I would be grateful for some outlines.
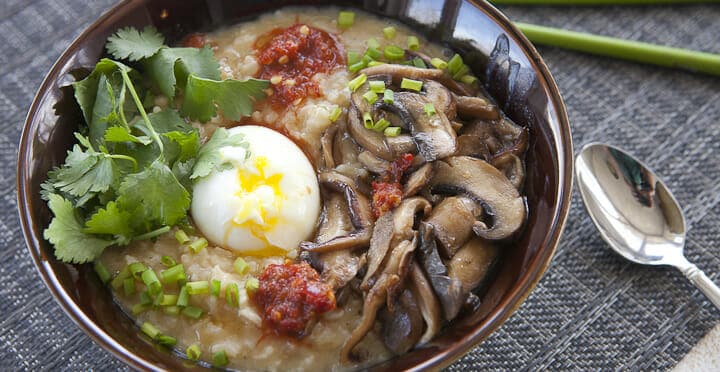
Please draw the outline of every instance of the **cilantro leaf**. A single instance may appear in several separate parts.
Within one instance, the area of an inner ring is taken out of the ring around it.
[[[74,82],[72,85],[74,89],[74,95],[83,113],[86,123],[91,124],[93,121],[93,114],[95,103],[98,93],[98,87],[101,76],[102,77],[112,76],[117,67],[114,62],[108,59],[103,59],[97,63],[93,71],[83,80]],[[121,82],[118,76],[116,81]]]
[[[188,76],[192,74],[204,78],[218,80],[221,78],[218,62],[214,58],[212,50],[207,46],[201,49],[195,48],[163,48],[152,57],[144,61],[145,71],[150,78],[158,87],[161,93],[171,99],[175,97],[175,88],[177,84],[180,88],[184,87]]]
[[[96,152],[90,149],[83,151],[79,145],[75,145],[71,151],[69,151],[65,162],[62,167],[51,170],[48,174],[48,181],[52,184],[55,189],[62,191],[74,196],[81,197],[88,193],[92,193],[105,192],[112,186],[119,174],[113,159],[106,154]]]
[[[128,175],[121,184],[119,189],[118,206],[122,209],[132,212],[132,220],[136,225],[136,231],[147,232],[163,226],[171,226],[185,218],[190,204],[190,194],[178,181],[168,166],[157,159],[143,171]]]
[[[244,136],[239,133],[229,135],[228,131],[224,128],[218,128],[214,133],[210,140],[201,147],[197,156],[190,179],[194,179],[206,176],[211,173],[214,169],[222,169],[223,162],[220,155],[219,149],[228,146],[238,146],[247,149],[249,145],[244,140]]]
[[[267,88],[270,83],[266,80],[250,79],[243,81],[229,79],[222,81],[211,80],[192,75],[188,79],[185,90],[182,113],[190,118],[204,122],[213,117],[216,113],[215,103],[219,106],[225,117],[231,120],[240,120],[241,117],[251,115],[253,108],[253,100],[261,99],[265,97],[263,90]]]
[[[113,241],[92,236],[83,232],[83,224],[75,214],[75,210],[71,202],[56,194],[50,194],[48,205],[54,215],[54,217],[47,229],[44,230],[44,238],[55,246],[55,256],[62,261],[72,263],[83,263],[92,261],[100,256],[105,248],[113,244]]]
[[[200,147],[200,142],[198,134],[196,131],[188,132],[173,131],[162,134],[177,145],[177,154],[173,154],[172,160],[174,161],[184,162],[196,156]],[[172,146],[166,146],[166,148],[170,148]]]
[[[136,136],[130,133],[130,132],[127,128],[119,126],[114,126],[109,128],[105,131],[104,138],[105,142],[130,142],[139,143],[145,145],[151,144],[152,140],[147,136]]]
[[[131,214],[129,212],[119,209],[116,202],[112,201],[108,203],[104,209],[100,209],[90,217],[85,226],[84,233],[114,235],[118,241],[126,243],[130,241],[129,237],[133,234],[130,225]]]
[[[158,50],[164,46],[164,37],[152,26],[147,26],[141,32],[134,28],[130,27],[118,30],[117,32],[108,38],[108,42],[106,46],[110,54],[119,59],[126,59],[130,61],[137,61],[144,58],[148,58],[155,54]]]

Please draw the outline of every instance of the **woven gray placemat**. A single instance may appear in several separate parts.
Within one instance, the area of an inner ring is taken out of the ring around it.
[[[513,316],[486,341],[448,369],[452,370],[587,369],[609,368],[654,370],[671,368],[720,318],[720,314],[679,273],[669,270],[646,268],[624,262],[609,251],[596,233],[575,194],[566,229],[555,258],[537,288]],[[590,141],[605,141],[627,148],[657,170],[683,205],[690,229],[686,254],[718,283],[720,276],[720,167],[720,79],[585,55],[541,46],[540,51],[552,71],[567,104],[576,148]],[[83,334],[60,309],[38,277],[25,246],[19,226],[14,187],[17,146],[24,117],[37,87],[54,61],[73,38],[114,2],[109,0],[82,1],[78,0],[5,0],[0,3],[0,123],[0,199],[5,205],[0,215],[0,370],[115,370],[127,368]],[[622,7],[504,7],[510,19],[720,53],[720,5],[693,5],[689,6]]]

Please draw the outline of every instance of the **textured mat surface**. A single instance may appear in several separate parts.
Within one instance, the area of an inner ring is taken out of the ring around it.
[[[575,195],[565,234],[553,262],[537,288],[514,315],[486,341],[451,366],[449,370],[596,369],[668,369],[677,363],[720,318],[719,312],[676,271],[635,266],[619,259],[605,247]],[[628,149],[651,165],[671,188],[684,207],[690,230],[686,254],[716,282],[720,281],[720,103],[720,79],[542,47],[540,51],[552,71],[567,104],[576,148],[590,141],[605,141]],[[69,42],[114,2],[109,0],[5,0],[0,3],[0,104],[0,201],[4,207],[0,213],[0,332],[0,370],[118,370],[126,367],[91,341],[65,315],[40,280],[24,245],[16,212],[14,169],[21,127],[30,102],[45,73]],[[720,53],[720,5],[629,7],[503,7],[510,19]]]

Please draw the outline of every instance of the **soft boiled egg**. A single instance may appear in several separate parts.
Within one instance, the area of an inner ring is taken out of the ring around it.
[[[214,244],[244,255],[267,256],[283,256],[296,249],[301,241],[310,238],[320,212],[319,186],[313,167],[305,155],[296,144],[278,132],[264,127],[248,125],[229,129],[229,134],[242,133],[249,146],[247,151],[240,147],[223,147],[218,150],[222,160],[230,164],[231,168],[212,172],[194,186],[191,208],[192,218],[205,237]]]

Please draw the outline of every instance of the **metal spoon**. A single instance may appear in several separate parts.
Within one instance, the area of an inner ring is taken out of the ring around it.
[[[595,143],[584,146],[575,161],[577,182],[587,211],[605,241],[620,255],[633,262],[650,265],[669,265],[677,268],[720,309],[720,289],[699,269],[685,258],[683,252],[686,234],[685,219],[682,211],[672,194],[665,185],[648,167],[620,149],[606,144]]]

